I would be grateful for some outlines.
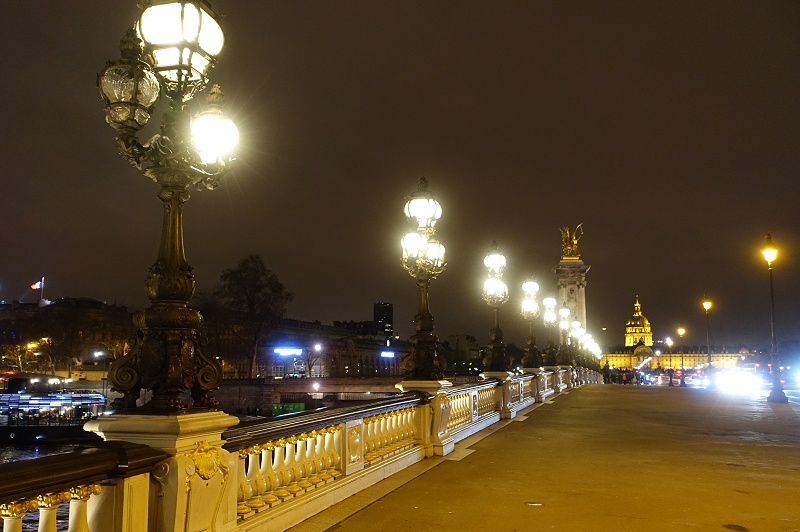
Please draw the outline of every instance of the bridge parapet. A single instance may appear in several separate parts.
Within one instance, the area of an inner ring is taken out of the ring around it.
[[[38,513],[39,531],[56,531],[56,510],[64,504],[69,504],[69,529],[78,532],[94,530],[122,530],[123,523],[127,523],[131,530],[146,530],[149,501],[149,474],[168,454],[144,445],[122,442],[102,442],[90,448],[68,453],[9,463],[0,465],[0,478],[6,479],[0,483],[0,515],[3,515],[3,532],[21,532],[23,528],[22,520],[27,516],[32,519]]]
[[[66,500],[70,501],[70,530],[108,532],[143,530],[175,531],[216,522],[216,530],[281,530],[290,527],[398,471],[427,458],[452,452],[457,442],[567,388],[601,381],[595,371],[560,367],[555,372],[537,368],[523,375],[449,387],[430,392],[413,391],[355,406],[321,410],[265,422],[246,422],[230,429],[223,413],[185,414],[164,417],[162,424],[187,433],[164,437],[170,430],[153,430],[154,447],[121,441],[103,443],[84,451],[0,465],[0,478],[19,478],[25,481],[0,483],[0,508],[4,521],[3,532],[21,532],[23,515],[39,510],[40,531],[56,531],[54,510]],[[143,421],[121,420],[119,424],[127,430]],[[106,437],[113,433],[113,422],[106,425]],[[144,436],[141,430],[134,436],[140,441]]]

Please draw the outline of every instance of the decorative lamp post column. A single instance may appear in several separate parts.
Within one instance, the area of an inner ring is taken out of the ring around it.
[[[200,313],[187,307],[195,288],[195,280],[184,253],[182,219],[183,204],[188,200],[190,186],[198,190],[215,188],[233,160],[231,153],[238,140],[238,132],[234,124],[222,115],[222,92],[216,85],[209,91],[206,111],[193,115],[186,104],[197,92],[204,90],[225,40],[216,15],[204,0],[148,0],[134,30],[129,30],[120,42],[121,58],[108,63],[98,77],[98,87],[105,102],[106,122],[117,130],[117,142],[121,155],[160,187],[158,196],[164,206],[162,230],[157,258],[150,270],[144,287],[152,306],[135,314],[134,321],[140,331],[129,353],[111,363],[108,379],[112,388],[124,396],[114,401],[115,411],[134,408],[142,390],[150,390],[154,396],[144,408],[151,413],[171,413],[188,407],[181,396],[189,389],[195,407],[215,408],[216,402],[209,394],[222,380],[220,364],[204,350],[205,341],[199,330],[203,320]],[[162,118],[160,132],[143,143],[136,134],[149,120],[159,97],[165,98],[170,106]]]
[[[681,370],[680,387],[687,387],[685,380],[684,350],[683,345],[681,347]],[[686,332],[684,328],[678,328],[677,331],[679,336],[681,340],[681,344],[683,344],[683,337]]]
[[[773,280],[773,269],[772,264],[777,257],[777,249],[772,242],[771,235],[767,234],[765,240],[765,246],[762,252],[765,259],[768,265],[770,288],[771,346],[770,355],[771,365],[772,387],[768,398],[768,402],[777,403],[787,403],[788,399],[784,393],[780,379],[780,375],[779,358],[777,350],[777,343],[775,321],[774,287]]]
[[[522,303],[521,314],[523,318],[529,323],[529,332],[525,349],[525,355],[522,361],[523,368],[541,368],[543,365],[541,354],[536,346],[536,340],[534,336],[534,320],[538,317],[540,312],[539,305],[535,299],[539,289],[538,283],[531,279],[522,284],[522,289],[525,296]]]
[[[553,366],[557,364],[554,344],[553,339],[553,330],[555,329],[557,320],[556,306],[557,304],[556,299],[552,297],[544,298],[542,302],[545,309],[543,319],[544,324],[548,332],[548,340],[544,364],[548,366]]]
[[[674,371],[672,364],[672,348],[673,342],[671,338],[667,337],[665,340],[669,350],[669,364],[668,375],[669,379],[668,386],[674,386],[672,379]]]
[[[561,345],[564,346],[567,344],[567,338],[568,332],[570,328],[570,311],[565,302],[564,305],[560,308],[558,312],[560,317],[559,325],[561,332]]]
[[[491,251],[484,257],[484,264],[488,271],[489,276],[484,283],[483,296],[484,301],[493,309],[493,327],[490,332],[490,341],[487,354],[483,360],[485,377],[494,376],[507,376],[508,364],[505,353],[505,346],[503,340],[503,333],[500,327],[499,318],[499,309],[509,299],[508,286],[501,280],[506,263],[505,256],[499,252],[497,242],[492,242]]]
[[[408,220],[415,225],[414,231],[407,233],[402,240],[402,266],[416,281],[419,293],[419,311],[414,317],[415,334],[410,338],[410,352],[402,361],[402,370],[404,378],[412,380],[437,381],[444,379],[445,359],[437,352],[438,340],[434,333],[434,319],[429,309],[428,291],[430,282],[443,272],[446,266],[444,258],[445,248],[435,238],[435,225],[442,213],[441,206],[428,189],[428,182],[424,177],[419,180],[418,188],[407,200],[404,211]]]
[[[708,376],[709,386],[714,386],[714,367],[711,362],[711,327],[708,318],[708,311],[711,310],[711,300],[707,299],[703,299],[703,307],[706,312],[706,347],[708,354],[706,361],[708,365]]]

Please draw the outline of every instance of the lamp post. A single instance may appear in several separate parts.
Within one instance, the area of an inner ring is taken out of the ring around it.
[[[556,307],[557,303],[556,299],[552,297],[548,297],[543,299],[542,303],[545,308],[543,319],[544,324],[548,332],[548,340],[544,365],[553,366],[557,364],[557,360],[555,358],[553,338],[553,331],[556,326],[557,318]]]
[[[712,307],[712,303],[709,299],[704,299],[701,306],[705,309],[707,336],[707,370],[709,381],[709,386],[713,386],[714,382],[714,375],[710,345],[710,330],[709,311]]]
[[[484,301],[493,309],[493,327],[490,332],[490,341],[487,355],[483,358],[484,368],[483,376],[498,376],[507,375],[508,364],[505,353],[505,346],[503,342],[503,333],[500,327],[499,318],[499,309],[509,298],[507,285],[501,280],[506,263],[505,257],[498,249],[497,243],[493,241],[489,252],[484,259],[484,264],[488,271],[488,277],[484,283],[483,296]]]
[[[415,334],[411,337],[409,354],[402,360],[402,371],[405,378],[416,380],[440,380],[444,378],[445,360],[437,351],[438,340],[434,333],[434,319],[429,309],[428,291],[430,282],[443,272],[446,265],[444,260],[445,248],[435,238],[435,225],[442,213],[442,207],[429,190],[427,178],[421,177],[417,190],[407,199],[404,211],[407,219],[415,225],[415,229],[404,236],[401,242],[402,248],[402,266],[416,281],[419,293],[419,309],[414,318]]]
[[[529,323],[529,333],[527,339],[527,344],[525,350],[525,355],[522,362],[523,368],[539,368],[543,365],[541,355],[535,344],[534,330],[533,325],[534,321],[540,312],[539,305],[535,299],[539,289],[538,283],[531,279],[522,284],[522,289],[525,296],[522,303],[521,314],[523,318]]]
[[[160,186],[158,196],[163,204],[162,230],[157,258],[146,279],[145,290],[152,306],[136,313],[134,320],[140,331],[129,353],[113,362],[108,375],[111,388],[122,393],[123,397],[114,401],[115,410],[134,408],[142,390],[152,390],[153,398],[145,407],[154,413],[172,413],[188,406],[180,396],[190,389],[194,407],[215,408],[216,402],[208,393],[219,386],[223,374],[219,363],[204,351],[205,340],[199,330],[202,320],[200,313],[187,307],[194,290],[195,280],[184,253],[182,218],[183,204],[188,200],[190,186],[198,190],[215,188],[233,160],[231,153],[238,140],[238,132],[234,124],[222,115],[223,92],[215,84],[209,92],[206,111],[193,115],[186,104],[207,85],[209,75],[224,44],[224,37],[215,14],[204,0],[146,0],[135,28],[128,31],[120,43],[121,58],[107,63],[98,77],[98,87],[105,102],[106,122],[117,131],[117,145],[122,156]],[[170,104],[162,117],[160,133],[141,143],[136,134],[149,120],[159,96]]]
[[[101,378],[101,385],[102,393],[105,397],[106,393],[106,383],[107,379],[106,375],[107,365],[107,360],[103,351],[95,351],[93,354],[96,359],[102,359],[103,363],[103,372]]]
[[[685,376],[684,353],[684,349],[682,345],[681,348],[681,375],[679,387],[686,387],[687,385],[685,381]],[[684,328],[677,328],[677,332],[681,340],[681,344],[683,343],[683,337],[686,332]]]
[[[672,381],[672,376],[673,378],[674,371],[672,363],[672,348],[673,342],[671,338],[667,337],[665,340],[669,350],[669,366],[668,373],[669,379],[668,386],[672,387],[674,385]]]
[[[767,400],[773,403],[787,403],[788,399],[783,391],[780,379],[779,357],[777,351],[777,344],[775,322],[774,288],[773,279],[773,269],[772,264],[777,257],[777,249],[772,242],[771,235],[767,234],[765,240],[765,244],[762,253],[768,265],[770,287],[771,331],[771,346],[770,355],[771,365],[772,387]]]

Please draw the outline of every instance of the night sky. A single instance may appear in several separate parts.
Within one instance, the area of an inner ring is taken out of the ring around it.
[[[447,250],[448,269],[431,285],[431,306],[439,337],[467,332],[486,344],[492,316],[480,293],[485,271],[481,261],[495,239],[507,256],[511,299],[500,315],[507,342],[523,345],[527,327],[519,316],[520,285],[530,274],[542,285],[541,296],[556,295],[554,268],[560,257],[560,227],[584,224],[580,254],[591,268],[587,278],[587,326],[602,345],[621,342],[637,293],[658,340],[687,328],[686,344],[705,345],[704,293],[712,299],[711,343],[769,347],[769,277],[760,249],[767,232],[781,250],[774,269],[778,340],[800,339],[800,184],[800,2],[598,2],[359,0],[215,0],[228,42],[210,79],[225,91],[227,112],[237,124],[242,138],[236,166],[216,191],[194,192],[184,211],[186,251],[201,290],[211,288],[223,269],[256,252],[295,295],[287,316],[304,320],[371,320],[374,301],[393,302],[397,333],[409,337],[417,302],[415,282],[401,267],[399,241],[407,227],[401,208],[423,175],[444,207],[438,235]],[[135,0],[30,0],[5,3],[0,23],[3,121],[0,262],[0,299],[34,302],[39,294],[28,286],[45,275],[45,298],[87,297],[137,308],[147,306],[143,281],[156,255],[162,213],[156,186],[118,155],[94,79],[107,60],[119,57],[118,41],[138,14]]]

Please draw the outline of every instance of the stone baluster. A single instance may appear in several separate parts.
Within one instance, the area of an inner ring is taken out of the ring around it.
[[[262,498],[266,504],[272,505],[279,500],[275,493],[279,484],[273,465],[273,453],[274,445],[271,441],[260,446],[261,450],[261,460],[260,473],[265,482],[265,492]]]
[[[247,449],[241,449],[238,453],[238,480],[237,503],[237,515],[247,515],[251,510],[249,506],[246,503],[253,495],[252,487],[246,475],[246,462],[248,455]]]
[[[380,445],[381,449],[385,452],[385,448],[389,445],[389,426],[391,415],[390,413],[385,413],[380,415],[380,423],[379,427],[380,433]]]
[[[39,521],[38,532],[57,532],[56,521],[56,513],[61,504],[69,501],[71,496],[69,491],[63,491],[39,496],[36,501],[39,511]]]
[[[379,416],[364,419],[364,440],[365,460],[370,461],[376,457],[380,448],[379,420]]]
[[[278,483],[278,487],[275,491],[275,495],[282,499],[290,496],[290,493],[287,488],[291,480],[291,474],[286,463],[286,452],[287,440],[281,439],[274,444],[274,461],[273,466]]]
[[[312,483],[315,486],[321,483],[322,481],[320,474],[321,469],[320,464],[321,461],[318,455],[318,432],[315,430],[308,434],[306,444],[306,451],[308,467],[306,474],[308,481]]]
[[[326,436],[326,448],[329,455],[330,456],[328,473],[333,477],[339,476],[342,467],[341,462],[342,456],[340,451],[342,448],[342,440],[344,428],[343,424],[330,429]]]
[[[261,473],[260,460],[260,448],[257,446],[247,448],[247,460],[246,479],[251,488],[251,496],[245,501],[248,507],[255,509],[265,507],[265,503],[262,496],[266,491],[266,487],[264,479]]]
[[[306,490],[314,485],[307,479],[310,475],[311,467],[307,450],[308,434],[304,433],[297,437],[295,445],[295,456],[294,475],[299,487],[303,490]]]
[[[330,479],[330,475],[327,470],[329,457],[325,447],[325,441],[327,432],[324,428],[323,430],[314,431],[315,437],[315,441],[314,445],[315,451],[315,472],[322,483]]]
[[[286,490],[295,495],[303,490],[298,484],[299,476],[299,468],[296,459],[296,449],[297,437],[292,436],[285,440],[285,452],[285,465],[288,476],[289,482],[286,486]]]
[[[88,523],[87,504],[88,500],[92,495],[96,495],[101,492],[101,488],[99,484],[90,484],[92,485],[81,486],[71,489],[69,493],[71,498],[69,502],[69,517],[68,532],[90,532]]]
[[[23,500],[0,505],[0,515],[3,519],[3,532],[22,532],[22,518],[28,511],[32,511],[36,509],[36,501]]]

